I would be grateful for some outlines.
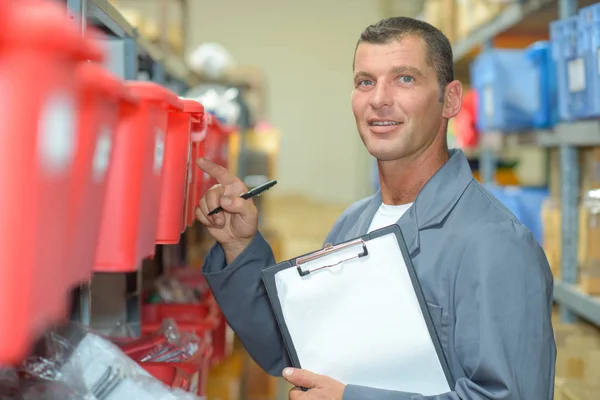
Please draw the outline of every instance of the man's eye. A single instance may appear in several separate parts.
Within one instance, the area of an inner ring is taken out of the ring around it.
[[[414,78],[410,76],[401,76],[400,79],[401,83],[409,84],[414,82]]]
[[[359,86],[369,86],[373,84],[373,81],[371,80],[362,80],[360,81],[359,82]]]

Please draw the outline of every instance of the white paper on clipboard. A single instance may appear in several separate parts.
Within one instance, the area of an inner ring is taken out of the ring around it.
[[[275,285],[283,319],[301,367],[311,371],[329,376],[344,383],[428,395],[435,395],[451,391],[447,376],[421,308],[427,306],[420,303],[396,236],[393,232],[319,257],[294,268],[286,268],[274,273]],[[368,251],[364,257],[356,257],[363,249]],[[301,276],[299,269],[310,272],[307,276]]]

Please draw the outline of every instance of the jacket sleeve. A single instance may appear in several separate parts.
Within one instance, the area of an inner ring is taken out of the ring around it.
[[[553,396],[554,370],[556,351],[551,321],[553,280],[544,253],[530,232],[520,224],[508,221],[487,226],[466,246],[455,286],[455,302],[456,318],[454,332],[456,351],[459,361],[467,377],[458,379],[452,392],[431,396],[348,385],[342,400],[517,400],[528,399],[551,400]]]
[[[218,244],[214,245],[206,257],[203,267],[203,274],[218,304],[229,324],[251,356],[264,370],[273,375],[281,375],[282,369],[289,365],[289,359],[262,281],[261,270],[266,267],[275,263],[272,250],[261,234],[257,233],[251,243],[231,264],[227,265],[222,247]]]
[[[204,261],[203,274],[220,308],[231,327],[255,362],[268,373],[274,376],[280,376],[284,368],[291,365],[286,349],[265,289],[262,281],[261,270],[266,267],[275,264],[274,256],[271,248],[259,231],[250,244],[231,264],[227,265],[224,252],[220,245],[216,244],[212,247]],[[333,242],[342,228],[348,210],[339,217],[326,239],[325,243]]]

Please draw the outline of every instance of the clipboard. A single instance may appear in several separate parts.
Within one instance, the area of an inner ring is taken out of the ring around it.
[[[398,225],[392,225],[334,246],[327,245],[321,250],[262,269],[263,282],[286,347],[292,366],[329,376],[343,383],[419,394],[430,396],[453,391],[454,382],[438,336],[401,231]]]

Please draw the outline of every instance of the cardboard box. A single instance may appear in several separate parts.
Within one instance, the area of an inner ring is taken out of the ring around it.
[[[561,275],[561,248],[562,244],[561,239],[561,216],[560,203],[553,199],[547,199],[543,204],[541,214],[543,229],[543,247],[554,277],[559,279]]]
[[[207,381],[206,396],[206,400],[240,400],[242,397],[242,384],[244,373],[244,359],[247,353],[242,349],[236,349],[233,354],[215,367],[210,369]]]
[[[247,355],[245,365],[245,400],[277,400],[278,396],[280,382],[283,378],[277,378],[266,373],[261,367],[256,364],[250,356]]]
[[[447,36],[451,43],[454,43],[456,39],[456,0],[426,0],[424,6],[424,14],[425,20],[443,32]]]
[[[595,384],[593,385],[585,383],[570,381],[566,381],[561,388],[561,395],[563,400],[596,400],[599,398],[600,384]]]
[[[570,381],[587,382],[594,383],[597,376],[598,372],[598,362],[600,355],[600,330],[592,325],[583,323],[567,324],[563,324],[554,322],[554,332],[557,349],[556,372],[556,377],[566,379]]]
[[[457,24],[456,33],[459,40],[464,38],[479,28],[492,20],[502,11],[507,2],[501,1],[477,0],[456,0],[456,6]]]

